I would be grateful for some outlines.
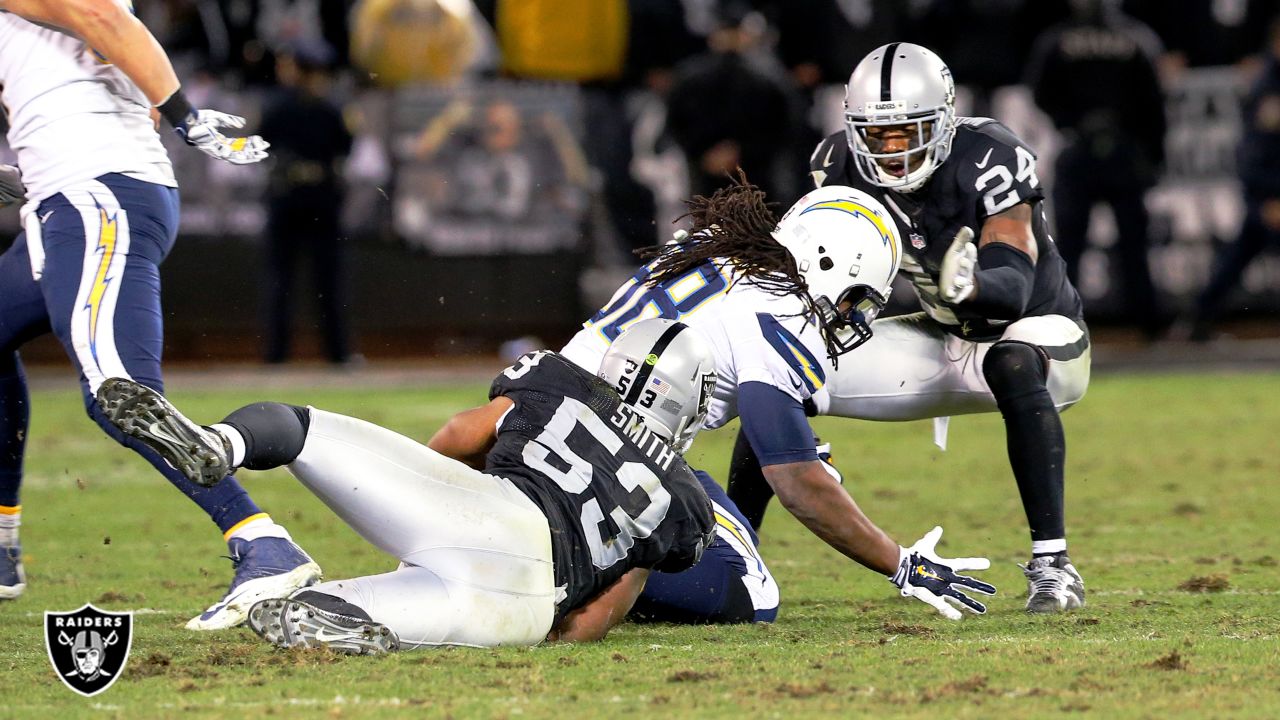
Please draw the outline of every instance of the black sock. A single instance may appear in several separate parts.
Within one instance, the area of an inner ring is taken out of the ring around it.
[[[989,350],[983,365],[984,374],[994,394],[1005,423],[1009,459],[1028,521],[1033,542],[1065,538],[1064,489],[1065,441],[1060,417],[1046,386],[1046,361],[1038,347],[1018,342],[999,342]]]
[[[362,608],[336,596],[312,590],[303,590],[289,598],[303,602],[329,612],[359,619],[368,622],[372,622],[371,616]]]
[[[274,402],[264,402],[246,406],[230,414],[222,422],[239,432],[245,443],[245,456],[239,466],[253,470],[266,470],[285,465],[293,461],[301,452],[305,443],[310,421],[308,408]]]
[[[767,507],[775,492],[765,479],[759,462],[744,432],[739,430],[732,455],[727,484],[727,494],[754,529],[759,529]]]

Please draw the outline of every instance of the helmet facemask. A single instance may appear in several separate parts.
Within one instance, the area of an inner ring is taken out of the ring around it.
[[[872,337],[871,324],[887,304],[887,294],[882,294],[872,287],[865,285],[854,285],[846,289],[835,303],[825,296],[813,297],[813,304],[818,313],[822,331],[829,341],[828,345],[836,357],[842,355],[860,346]]]
[[[911,192],[920,188],[946,159],[950,153],[955,123],[953,107],[949,104],[921,113],[895,113],[873,116],[856,115],[847,109],[845,115],[846,136],[855,160],[855,166],[863,179],[876,186],[903,192]],[[898,152],[883,151],[884,141],[868,130],[873,128],[902,128],[908,138],[908,149]],[[906,172],[900,177],[885,170],[882,164],[900,159]]]

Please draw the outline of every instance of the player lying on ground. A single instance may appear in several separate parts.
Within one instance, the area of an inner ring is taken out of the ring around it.
[[[870,194],[892,211],[887,220],[907,239],[902,263],[924,311],[873,322],[874,337],[828,378],[830,401],[823,414],[860,419],[900,421],[999,411],[1006,427],[1006,443],[998,452],[1007,455],[1030,529],[1031,558],[1025,567],[1029,612],[1056,612],[1084,606],[1084,582],[1067,555],[1064,491],[1066,443],[1059,412],[1083,398],[1090,377],[1090,345],[1079,296],[1066,275],[1065,265],[1050,236],[1033,152],[1005,127],[991,118],[955,117],[954,87],[949,69],[933,51],[911,43],[895,43],[873,50],[851,73],[846,93],[846,130],[830,136],[815,149],[810,167],[817,186],[851,186]],[[772,493],[745,453],[753,443],[739,442],[728,492],[751,519],[758,522]]]
[[[454,416],[431,442],[464,463],[371,423],[315,409],[272,403],[250,404],[208,429],[194,425],[156,393],[132,381],[110,380],[99,390],[99,403],[122,431],[144,441],[195,479],[205,467],[264,469],[284,466],[363,537],[401,562],[399,569],[381,575],[325,582],[283,599],[262,601],[250,610],[249,625],[266,640],[281,646],[320,646],[360,653],[441,645],[487,646],[599,639],[628,613],[650,570],[677,571],[693,566],[711,540],[715,523],[708,497],[681,456],[701,426],[716,379],[710,352],[694,331],[679,323],[659,320],[656,333],[638,325],[634,335],[621,337],[595,377],[552,352],[532,352],[494,379],[489,404]],[[652,408],[619,397],[614,387],[658,387],[663,401]]]
[[[129,377],[162,392],[163,319],[159,267],[176,242],[180,200],[169,157],[156,131],[156,116],[164,117],[188,144],[215,158],[239,165],[265,159],[267,144],[258,136],[226,138],[219,127],[242,128],[244,119],[194,107],[185,99],[171,64],[157,41],[121,0],[0,0],[0,78],[8,124],[7,138],[22,171],[0,166],[0,204],[25,200],[20,212],[23,231],[0,256],[0,599],[20,597],[26,586],[19,535],[23,469],[31,405],[19,350],[26,342],[51,332],[60,341],[79,374],[87,413],[112,437],[144,457],[218,525],[237,570],[224,597],[188,623],[190,629],[216,629],[239,624],[255,598],[275,596],[313,581],[320,576],[320,567],[232,480],[207,489],[190,481],[145,446],[120,434],[100,413],[93,396],[104,378]]]
[[[655,260],[639,270],[560,352],[583,368],[596,368],[619,336],[634,323],[650,317],[678,318],[707,337],[714,353],[717,383],[705,427],[715,429],[737,417],[764,464],[764,476],[790,512],[833,548],[891,580],[904,596],[918,597],[952,620],[961,618],[960,606],[981,614],[986,608],[951,585],[992,593],[992,586],[952,572],[988,568],[986,558],[939,560],[932,552],[941,530],[936,528],[912,548],[902,548],[866,516],[820,459],[807,415],[824,412],[830,400],[826,385],[838,359],[870,338],[870,323],[883,306],[899,264],[900,243],[886,210],[867,194],[847,187],[822,188],[800,199],[778,222],[765,204],[763,193],[742,178],[730,187],[690,201],[691,235],[657,250]]]

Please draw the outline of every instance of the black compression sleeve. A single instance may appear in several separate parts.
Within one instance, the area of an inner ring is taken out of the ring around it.
[[[978,290],[966,305],[990,319],[1017,319],[1021,317],[1031,297],[1035,276],[1035,266],[1030,257],[1019,249],[1002,242],[992,242],[978,250],[978,269],[975,274]]]
[[[160,114],[177,130],[185,130],[187,119],[197,114],[196,109],[185,96],[180,87],[170,97],[157,107]]]

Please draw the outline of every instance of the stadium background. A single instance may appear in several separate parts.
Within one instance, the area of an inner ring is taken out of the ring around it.
[[[350,257],[345,272],[355,352],[369,358],[490,356],[511,340],[559,345],[634,267],[630,249],[667,238],[691,189],[684,156],[666,120],[673,79],[706,53],[712,30],[729,22],[752,32],[751,63],[784,87],[795,131],[773,139],[770,185],[783,208],[807,187],[804,162],[816,139],[841,127],[842,81],[862,53],[888,40],[915,40],[939,50],[959,81],[959,113],[989,115],[1004,121],[1040,153],[1039,174],[1048,190],[1060,138],[1020,80],[1035,37],[1070,11],[1068,0],[966,0],[898,2],[874,0],[586,0],[557,2],[485,0],[139,0],[137,11],[170,52],[194,99],[256,119],[278,88],[275,56],[332,52],[332,90],[357,140],[341,171],[346,189],[340,231]],[[1154,282],[1171,312],[1186,313],[1207,279],[1215,247],[1234,240],[1244,208],[1233,164],[1241,127],[1239,101],[1255,73],[1275,3],[1256,0],[1183,0],[1175,4],[1126,0],[1124,10],[1150,21],[1166,46],[1160,61],[1166,97],[1166,164],[1146,200],[1152,215],[1150,259]],[[163,269],[168,360],[255,360],[263,343],[262,259],[269,167],[214,164],[165,133],[183,190],[182,237]],[[1111,252],[1116,233],[1108,210],[1095,208],[1080,284],[1098,344],[1135,345],[1140,337],[1127,314]],[[1253,264],[1229,306],[1229,334],[1271,337],[1280,305],[1280,259],[1272,250]],[[299,359],[322,357],[306,273],[294,307]],[[62,351],[47,338],[23,350],[27,362],[57,362]],[[495,151],[484,132],[505,116],[512,141]],[[0,211],[0,246],[17,232],[17,208]],[[488,163],[498,169],[469,179],[464,169]],[[900,310],[915,302],[905,286],[894,297]],[[524,182],[495,184],[505,171]]]

